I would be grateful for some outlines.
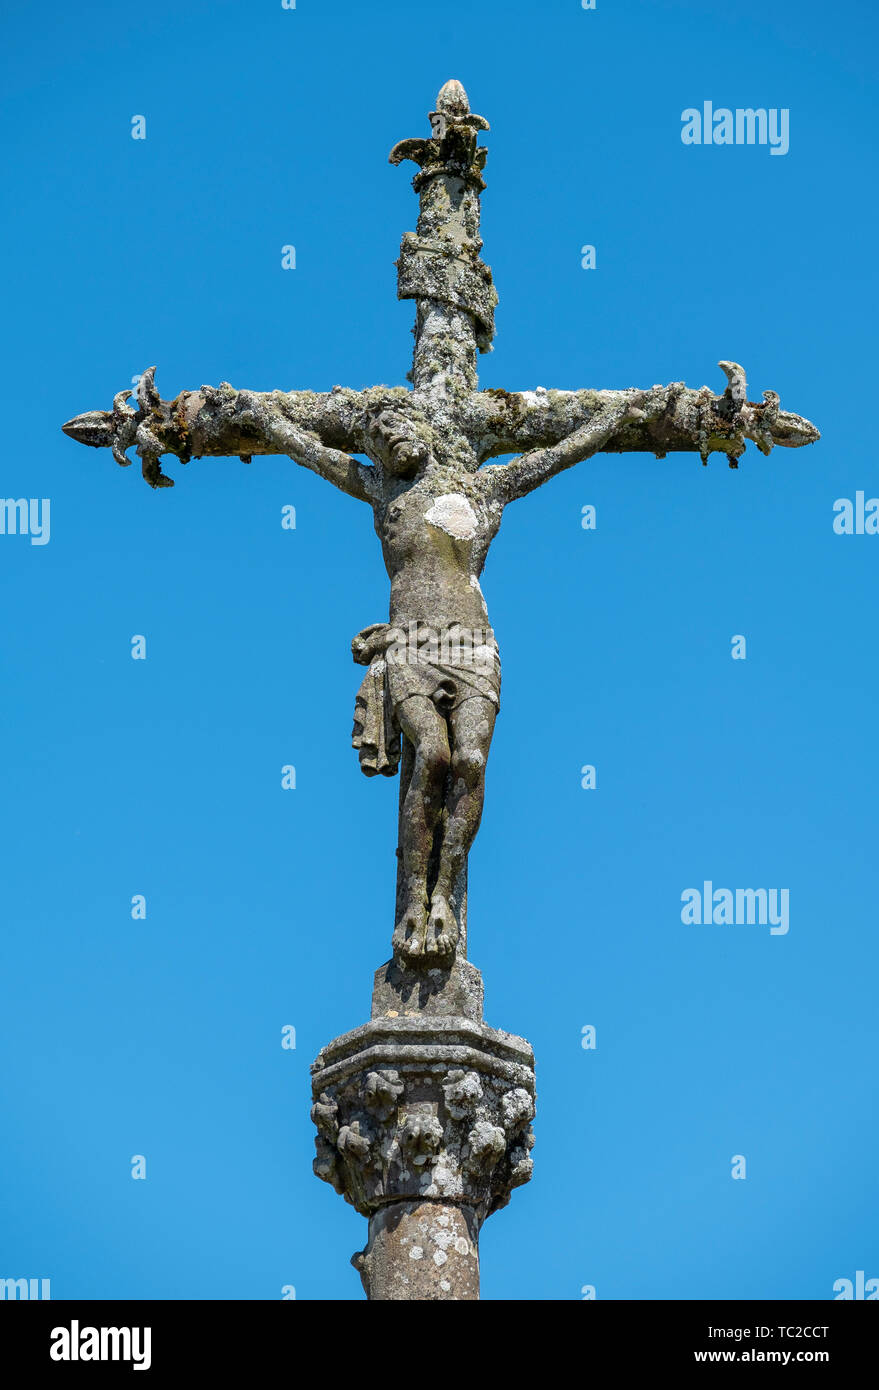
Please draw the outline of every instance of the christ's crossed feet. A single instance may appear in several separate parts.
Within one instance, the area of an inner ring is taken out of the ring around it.
[[[393,935],[393,949],[396,956],[411,964],[432,963],[453,958],[459,937],[458,925],[451,904],[443,893],[434,892],[430,904],[421,896],[411,897],[404,906]]]

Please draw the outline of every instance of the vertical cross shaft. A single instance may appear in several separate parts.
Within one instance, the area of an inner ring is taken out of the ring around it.
[[[455,394],[473,391],[477,387],[476,351],[489,351],[494,331],[493,312],[497,299],[489,270],[479,258],[482,243],[479,234],[480,206],[486,150],[477,146],[478,131],[489,129],[487,120],[470,112],[466,92],[458,81],[448,81],[438,94],[437,109],[429,114],[433,133],[430,139],[408,139],[397,144],[389,157],[393,164],[409,158],[420,166],[412,184],[421,201],[416,233],[404,234],[398,265],[398,296],[416,299],[415,347],[411,379],[416,392]]]
[[[315,1171],[369,1219],[368,1244],[353,1260],[371,1300],[473,1300],[479,1297],[478,1236],[485,1218],[508,1201],[511,1190],[530,1179],[535,1062],[528,1042],[483,1023],[481,974],[466,958],[466,862],[451,895],[460,931],[456,953],[405,961],[394,957],[376,972],[370,1022],[325,1046],[313,1066],[314,1118],[318,1131]],[[421,200],[416,232],[404,234],[398,265],[398,297],[416,300],[415,347],[411,377],[415,406],[441,434],[449,456],[469,445],[459,423],[477,388],[476,353],[490,349],[496,296],[488,268],[480,261],[479,202],[485,153],[475,141],[488,122],[471,113],[464,88],[453,80],[442,87],[431,119],[432,137],[403,141],[391,151],[391,163],[411,158],[420,168],[412,183]],[[402,840],[415,753],[405,737],[401,766],[400,827]],[[442,831],[442,817],[434,838],[431,888]],[[398,919],[405,886],[402,858],[397,887]],[[446,499],[469,505],[461,494]]]

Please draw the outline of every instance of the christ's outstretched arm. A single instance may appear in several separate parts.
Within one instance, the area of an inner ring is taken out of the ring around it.
[[[505,504],[526,495],[556,474],[584,461],[607,446],[626,420],[652,418],[666,409],[663,395],[632,390],[624,393],[595,410],[585,422],[557,443],[545,448],[531,450],[507,464],[489,468],[484,476],[489,479],[492,498]]]
[[[360,462],[349,454],[326,445],[314,434],[300,428],[280,414],[274,414],[262,422],[262,438],[275,446],[274,452],[286,454],[297,463],[311,470],[347,494],[359,500],[372,503],[376,500],[380,488],[375,468]]]

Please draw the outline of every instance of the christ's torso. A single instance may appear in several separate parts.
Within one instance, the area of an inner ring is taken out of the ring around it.
[[[458,484],[446,474],[441,478],[424,477],[394,498],[375,520],[391,585],[390,620],[395,625],[416,621],[442,626],[458,623],[475,629],[489,626],[485,602],[478,582],[491,541],[498,530],[502,508],[490,501],[480,476],[469,475]]]

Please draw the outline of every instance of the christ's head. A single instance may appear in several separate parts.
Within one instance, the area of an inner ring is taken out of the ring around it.
[[[424,432],[408,415],[388,407],[369,414],[366,432],[370,442],[370,453],[388,474],[403,479],[413,478],[424,469],[430,454],[430,444],[424,436]]]

